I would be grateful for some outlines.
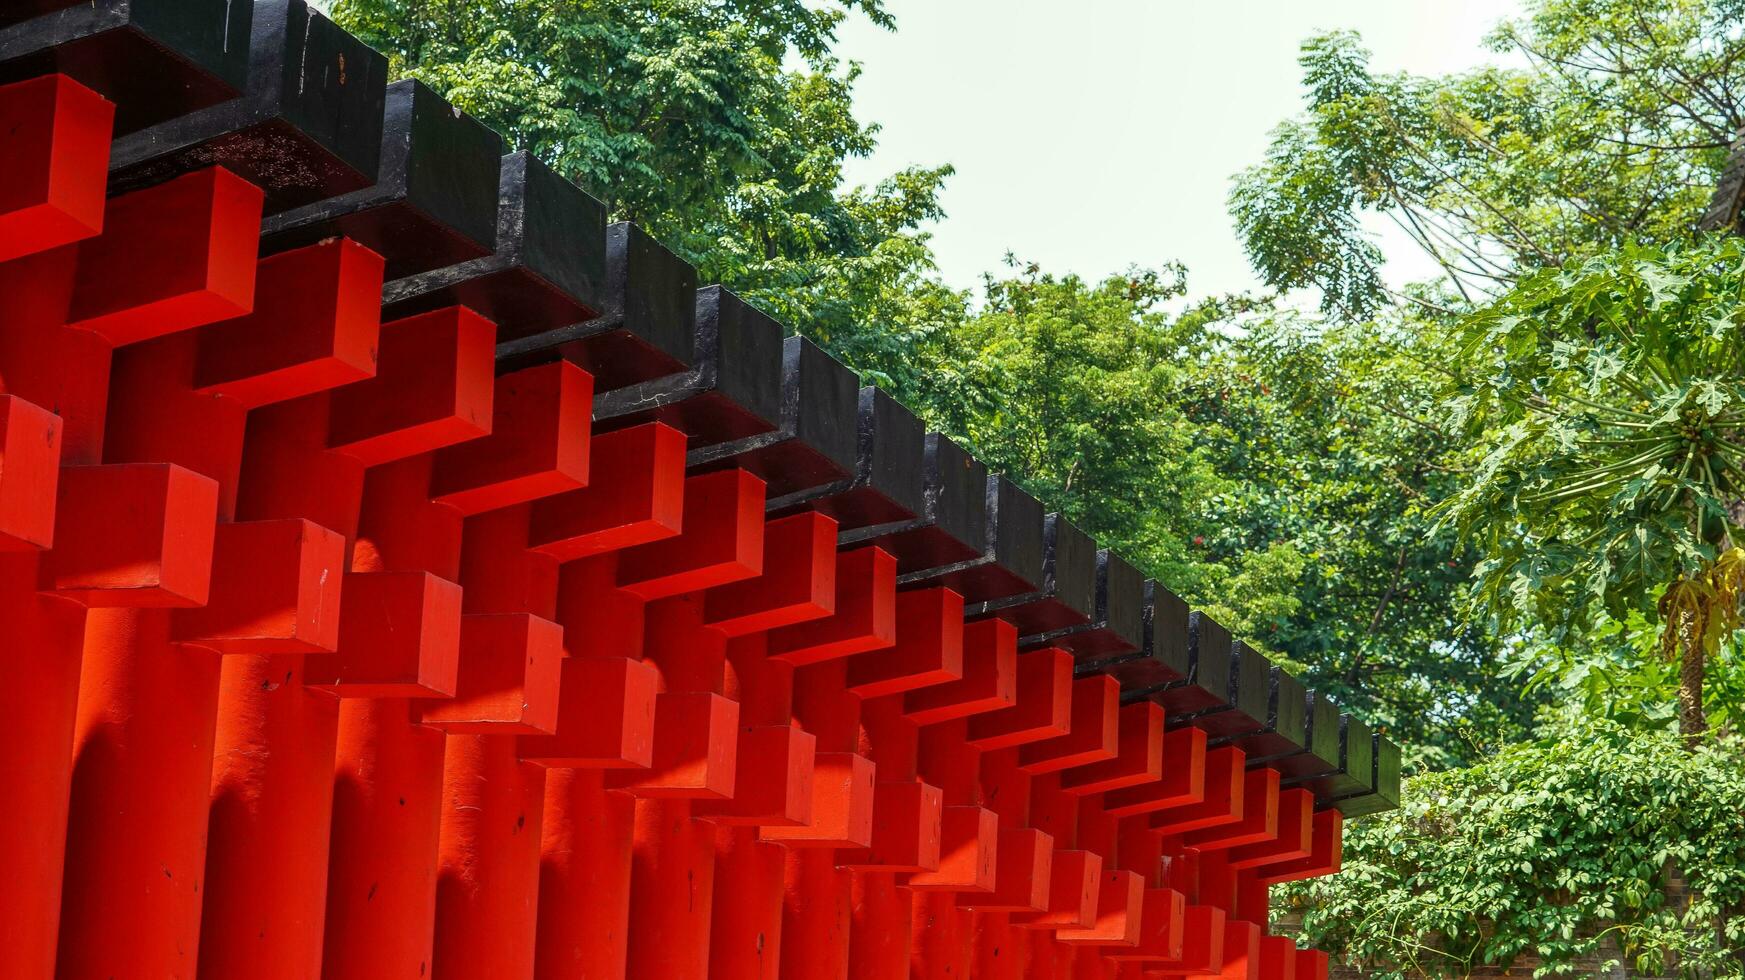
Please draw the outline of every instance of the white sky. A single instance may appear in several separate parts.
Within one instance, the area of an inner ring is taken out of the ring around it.
[[[1320,29],[1358,29],[1379,71],[1455,72],[1494,58],[1480,40],[1499,21],[1519,14],[1516,0],[885,0],[899,27],[891,34],[855,18],[844,28],[838,52],[865,67],[855,95],[858,118],[883,124],[879,150],[870,160],[850,161],[849,182],[866,184],[908,164],[957,166],[942,198],[949,217],[932,229],[942,275],[953,287],[971,287],[1010,250],[1053,271],[1073,271],[1093,280],[1136,263],[1186,262],[1194,297],[1257,286],[1224,208],[1231,175],[1262,157],[1272,127],[1302,106],[1297,54],[1301,40]],[[1435,268],[1381,222],[1374,226],[1391,261],[1386,275],[1394,282],[1431,277]]]

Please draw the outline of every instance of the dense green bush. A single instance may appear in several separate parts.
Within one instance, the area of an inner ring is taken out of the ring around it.
[[[1301,913],[1306,939],[1381,977],[1466,977],[1482,966],[1509,966],[1519,958],[1536,957],[1536,976],[1566,976],[1592,970],[1592,955],[1601,953],[1600,971],[1620,966],[1631,974],[1740,977],[1745,970],[1745,749],[1736,738],[1710,739],[1688,752],[1671,733],[1641,734],[1609,722],[1561,721],[1539,742],[1512,747],[1473,767],[1410,779],[1399,811],[1347,825],[1344,869],[1337,876],[1292,886],[1282,894],[1278,911]]]

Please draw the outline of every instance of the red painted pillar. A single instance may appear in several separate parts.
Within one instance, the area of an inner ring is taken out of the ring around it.
[[[617,585],[650,603],[645,612],[646,659],[659,671],[661,690],[656,709],[654,765],[647,773],[621,773],[618,781],[636,797],[626,976],[641,978],[706,975],[709,963],[714,859],[714,827],[693,818],[692,801],[730,798],[735,784],[738,704],[723,697],[726,636],[709,626],[703,590],[758,577],[764,562],[764,484],[741,471],[723,471],[686,480],[683,534],[673,539],[632,549],[620,556]]]
[[[730,775],[716,789],[678,790],[671,797],[659,791],[636,801],[632,872],[630,936],[626,976],[649,979],[679,976],[706,976],[708,971],[714,874],[714,827],[692,817],[692,796],[723,797],[732,791]],[[714,696],[720,689],[726,638],[703,626],[701,597],[690,596],[653,603],[647,610],[647,656],[660,669],[668,697],[689,691]],[[696,726],[694,719],[675,719],[671,724]],[[657,738],[661,737],[662,718],[657,712]]]
[[[405,628],[412,650],[403,658],[389,658],[378,641],[340,655],[331,669],[354,696],[342,702],[337,753],[323,975],[330,978],[433,974],[439,845],[444,809],[444,734],[434,724],[459,725],[475,718],[471,710],[502,705],[490,697],[502,658],[485,655],[489,650],[555,633],[514,616],[518,623],[461,625],[458,602],[433,609],[431,596],[457,592],[465,518],[576,487],[585,476],[585,398],[586,376],[571,365],[537,367],[497,380],[491,437],[371,469],[366,481],[351,578],[380,590],[413,589],[411,627]],[[484,646],[471,658],[461,654],[469,633]],[[432,662],[443,664],[445,671],[426,676]],[[544,808],[535,796],[530,821]],[[526,802],[525,795],[507,794],[507,802]],[[519,819],[527,808],[510,806]],[[430,700],[400,700],[430,694]]]
[[[914,722],[904,715],[902,697],[886,697],[861,705],[863,742],[877,768],[873,844],[863,851],[840,851],[838,861],[855,871],[851,895],[851,919],[849,976],[855,980],[892,980],[909,975],[912,940],[912,892],[899,880],[907,870],[937,870],[942,799],[937,787],[922,783],[916,776],[917,732]]]
[[[792,666],[767,659],[767,637],[760,633],[729,641],[725,692],[740,703],[741,727],[734,799],[702,807],[716,819],[717,886],[711,927],[709,976],[729,980],[774,980],[779,977],[782,943],[782,905],[785,892],[786,849],[760,840],[760,827],[790,825],[810,820],[813,802],[814,737],[791,725]],[[828,522],[832,565],[834,561],[834,522]],[[778,560],[772,547],[767,560]]]
[[[303,523],[227,525],[219,530],[210,596],[183,594],[171,603],[196,607],[176,614],[162,609],[105,610],[88,621],[60,949],[62,975],[192,975],[198,948],[220,653],[259,641],[291,643],[293,649],[320,649],[332,641],[342,549],[333,534]],[[233,512],[245,419],[249,409],[314,393],[374,373],[381,259],[343,240],[261,259],[256,314],[170,334],[124,349],[116,358],[104,456],[116,464],[171,461],[213,482],[213,515],[227,521]],[[198,174],[133,196],[177,191],[232,217],[209,232],[209,253],[175,256],[174,261],[201,263],[197,278],[211,276],[209,264],[252,264],[259,191],[223,175]],[[109,313],[98,303],[93,329],[122,333],[162,330],[162,320],[135,307]],[[188,272],[166,268],[163,243],[153,242],[143,271],[176,279]],[[174,226],[186,218],[172,208],[157,218]],[[325,583],[311,591],[304,586],[311,576]],[[188,313],[205,317],[209,303]],[[117,220],[108,234],[129,226]]]
[[[572,752],[576,762],[589,761],[591,768],[554,769],[547,777],[538,915],[536,974],[541,980],[573,980],[624,976],[629,925],[631,860],[635,802],[628,793],[608,786],[610,770],[621,767],[645,767],[652,762],[654,672],[640,663],[644,624],[641,600],[616,589],[618,554],[609,553],[567,564],[561,572],[557,614],[571,657],[563,665],[566,681],[591,679],[588,668],[612,669],[614,660],[623,660],[619,675],[646,678],[645,720],[615,719],[618,723],[585,745],[553,750]],[[559,739],[575,734],[588,709],[572,692],[593,695],[599,686],[566,683],[560,702]]]
[[[462,577],[468,614],[463,627],[461,682],[456,702],[433,702],[424,717],[447,730],[436,921],[435,974],[440,977],[531,979],[534,969],[541,828],[544,810],[545,768],[521,760],[517,735],[549,734],[556,729],[563,629],[554,622],[558,567],[555,559],[529,550],[530,506],[521,504],[468,519],[465,532]],[[501,661],[486,668],[485,659]]]
[[[607,773],[600,769],[552,769],[547,775],[541,847],[541,877],[538,904],[536,975],[540,980],[624,977],[629,914],[632,839],[634,828],[634,800],[626,793],[605,788]]]
[[[49,410],[8,392],[33,387],[24,375],[36,373],[39,386],[62,373],[97,367],[84,358],[54,358],[49,338],[69,334],[62,326],[72,280],[65,274],[36,279],[34,271],[72,270],[76,250],[60,248],[100,233],[114,106],[70,78],[56,75],[0,86],[0,169],[8,174],[0,191],[0,645],[11,654],[0,658],[0,711],[8,720],[9,738],[0,753],[0,781],[10,788],[11,802],[0,822],[0,918],[8,924],[9,941],[0,946],[0,976],[46,977],[52,974],[59,913],[73,727],[84,615],[81,604],[38,593],[39,552],[53,545],[58,470],[63,461],[62,420]],[[60,253],[37,262],[13,261],[55,249]],[[94,452],[68,456],[65,462],[97,462]],[[94,352],[106,376],[107,349]],[[101,404],[84,408],[80,414],[101,414]]]
[[[611,770],[646,770],[655,764],[656,669],[641,661],[644,643],[643,599],[619,588],[619,556],[624,550],[672,538],[680,532],[684,500],[684,436],[669,426],[649,424],[593,438],[590,487],[534,503],[530,537],[536,547],[561,562],[555,611],[569,656],[562,665],[557,735],[521,737],[521,757],[549,767],[542,832],[535,975],[543,980],[623,976],[626,964],[634,819],[633,796],[609,785]]]
[[[223,975],[247,972],[264,980],[318,976],[321,967],[340,700],[330,688],[308,687],[304,654],[243,654],[225,658],[220,694],[201,958],[201,973]],[[378,373],[370,380],[250,413],[237,512],[245,520],[303,517],[352,539],[356,531],[366,468],[489,434],[494,326],[468,311],[454,308],[381,326]],[[291,856],[284,860],[255,861],[261,852]],[[350,596],[364,605],[371,598],[354,587]]]
[[[980,777],[981,751],[967,743],[967,719],[922,728],[918,744],[918,774],[941,787],[944,798],[940,869],[909,876],[909,886],[913,890],[914,942],[912,976],[942,978],[968,975],[973,968],[975,947],[971,913],[959,907],[960,899],[970,895],[990,895],[995,888],[999,838],[998,815],[985,808]]]
[[[0,920],[7,921],[12,940],[0,946],[0,974],[34,978],[52,976],[59,913],[75,710],[85,613],[83,605],[37,593],[37,555],[0,553],[0,645],[8,650],[0,659],[0,710],[8,718],[14,744],[0,754],[0,775],[15,803],[0,818],[0,871],[9,885],[0,891]]]
[[[794,718],[816,738],[817,753],[812,820],[806,827],[765,828],[764,837],[788,844],[780,974],[783,980],[845,978],[848,972],[852,890],[852,875],[837,868],[837,848],[870,846],[872,838],[875,769],[860,750],[860,698],[845,689],[849,658],[821,661],[797,671],[794,680]]]
[[[59,911],[72,741],[85,613],[82,604],[38,592],[39,553],[30,545],[45,546],[53,541],[56,487],[61,459],[60,419],[18,397],[0,394],[0,648],[0,710],[9,720],[10,739],[0,754],[0,781],[11,788],[13,803],[0,818],[0,875],[9,884],[0,890],[0,921],[9,922],[13,939],[0,948],[0,974],[42,978],[52,974]],[[21,550],[3,550],[9,542]]]

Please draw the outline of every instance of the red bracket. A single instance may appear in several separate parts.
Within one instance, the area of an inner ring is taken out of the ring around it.
[[[1241,750],[1233,747],[1222,747],[1208,752],[1205,765],[1205,789],[1202,801],[1155,812],[1149,823],[1153,830],[1166,835],[1182,834],[1202,829],[1220,827],[1239,821],[1243,817],[1246,756]]]
[[[1296,980],[1328,980],[1329,972],[1329,955],[1319,949],[1303,949],[1296,952]]]
[[[993,892],[988,895],[965,894],[959,897],[958,907],[980,911],[999,911],[1021,913],[1041,913],[1049,910],[1055,849],[1053,837],[1037,829],[1008,827],[999,831],[996,875]]]
[[[963,629],[963,679],[908,692],[904,697],[904,714],[919,727],[996,711],[1014,706],[1017,699],[1018,631],[1010,624],[998,619],[966,624]]]
[[[19,397],[0,393],[0,552],[47,549],[54,540],[57,492],[62,449],[62,423],[59,417]]]
[[[995,886],[1000,838],[998,816],[991,810],[977,806],[945,806],[942,819],[941,854],[938,870],[912,874],[905,884],[914,891],[992,894]]]
[[[813,780],[814,794],[811,819],[805,825],[765,827],[760,830],[760,839],[796,848],[866,848],[872,844],[876,768],[871,760],[855,753],[837,752],[819,752],[816,757]]]
[[[344,577],[339,642],[336,653],[305,658],[305,684],[343,698],[414,698],[451,696],[455,693],[458,676],[463,592],[457,584],[424,572],[351,572]]]
[[[1075,680],[1072,686],[1072,719],[1068,733],[1057,738],[1025,745],[1019,749],[1020,767],[1033,775],[1060,771],[1116,758],[1119,745],[1119,683],[1109,675],[1095,675]]]
[[[1165,888],[1151,888],[1143,894],[1139,943],[1132,949],[1117,947],[1106,952],[1105,957],[1116,962],[1136,961],[1148,964],[1155,963],[1181,962],[1184,954],[1184,943],[1187,926],[1186,901],[1181,892]]]
[[[1274,840],[1250,844],[1230,849],[1226,857],[1231,868],[1242,870],[1306,859],[1311,856],[1314,795],[1305,789],[1282,790],[1279,799],[1278,836]]]
[[[984,751],[996,751],[1060,737],[1069,733],[1071,724],[1073,659],[1069,652],[1056,648],[1043,648],[1021,654],[1017,659],[1017,686],[1016,703],[1010,707],[977,715],[970,719],[966,736],[970,745]]]
[[[1184,727],[1165,733],[1163,740],[1163,777],[1155,782],[1111,791],[1104,797],[1103,808],[1110,816],[1123,817],[1196,804],[1204,801],[1207,790],[1207,737],[1204,731],[1196,727]]]
[[[75,290],[68,316],[68,326],[99,334],[115,347],[246,315],[254,308],[258,241],[263,197],[259,188],[216,166],[107,201],[103,234],[79,243]]]
[[[736,782],[737,744],[735,733],[739,723],[739,704],[727,698],[707,692],[666,692],[656,696],[653,763],[646,772],[609,772],[608,785],[644,799],[686,799],[717,800],[730,798]]]
[[[553,733],[557,724],[561,663],[564,657],[562,626],[527,613],[464,614],[461,621],[459,667],[455,695],[448,699],[432,699],[421,702],[419,721],[452,734],[502,734],[533,735]]]
[[[1090,929],[1096,925],[1099,899],[1103,880],[1103,858],[1096,852],[1072,849],[1057,849],[1052,856],[1049,894],[1045,910],[1035,915],[1014,914],[1013,924],[1030,929]]]
[[[1099,886],[1095,923],[1087,929],[1062,929],[1056,932],[1057,941],[1073,945],[1137,947],[1142,934],[1145,883],[1142,876],[1133,871],[1103,871]]]
[[[750,826],[801,826],[812,820],[816,737],[791,724],[743,728],[739,733],[735,784],[730,799],[723,801],[700,801],[692,808],[695,815],[725,825]]]
[[[561,361],[516,372],[497,379],[490,436],[438,451],[431,474],[430,498],[470,516],[559,494],[587,485],[589,477],[589,423],[593,390],[592,377],[571,363]]]
[[[1116,758],[1064,771],[1061,778],[1062,789],[1080,796],[1157,782],[1163,774],[1163,737],[1164,715],[1162,707],[1149,700],[1120,707],[1117,754]]]
[[[170,638],[210,648],[222,654],[301,654],[336,651],[340,637],[342,586],[346,553],[344,537],[309,521],[293,519],[224,524],[217,528],[213,553],[210,598],[204,607],[176,612]]]
[[[920,781],[878,782],[875,788],[873,812],[877,818],[873,824],[871,845],[867,848],[841,851],[837,857],[838,867],[864,871],[898,871],[917,872],[937,870],[940,866],[942,841],[943,795],[939,788]]]
[[[495,325],[462,306],[441,310],[380,325],[378,366],[374,377],[333,391],[327,446],[370,466],[419,455],[490,435],[493,416]]]
[[[964,672],[963,647],[963,598],[957,593],[943,587],[900,593],[897,597],[897,633],[895,645],[890,649],[856,655],[848,663],[847,688],[864,699],[895,694],[961,679]]]
[[[682,528],[685,485],[685,436],[677,430],[658,422],[592,437],[590,486],[532,502],[528,547],[564,563],[676,537]]]
[[[619,560],[618,587],[646,601],[675,596],[755,577],[763,572],[765,483],[743,470],[728,470],[687,478],[683,506],[683,529],[680,536],[623,551]]]
[[[92,606],[186,608],[205,604],[209,596],[218,501],[218,483],[183,467],[165,463],[65,467],[60,471],[54,549],[47,552],[41,568],[44,589]]]
[[[832,616],[836,606],[835,586],[837,522],[816,512],[808,512],[767,522],[764,533],[763,573],[756,577],[710,589],[704,595],[704,623],[732,638]]]
[[[896,642],[896,562],[894,556],[874,546],[842,553],[837,560],[833,614],[825,618],[771,630],[768,639],[768,657],[797,666],[802,666],[888,648]]]
[[[1258,874],[1259,882],[1269,885],[1334,874],[1340,870],[1342,863],[1342,839],[1343,813],[1332,808],[1315,813],[1313,818],[1310,854],[1308,858],[1260,867]]]
[[[0,189],[0,262],[66,245],[98,234],[102,230],[114,105],[69,77],[57,73],[0,87],[0,131],[8,135],[0,144],[0,172],[8,175]]]
[[[1260,980],[1296,980],[1299,959],[1298,955],[1299,951],[1293,938],[1284,936],[1261,936],[1258,955]]]
[[[1240,820],[1230,825],[1192,832],[1183,837],[1184,845],[1202,851],[1220,850],[1273,840],[1277,836],[1279,815],[1279,775],[1276,770],[1264,768],[1249,771],[1243,779],[1243,812]]]
[[[376,372],[384,259],[353,241],[341,239],[260,259],[253,312],[201,328],[193,385],[196,392],[230,396],[250,408],[280,402],[372,378]]]
[[[1216,976],[1222,968],[1227,916],[1223,909],[1207,905],[1191,905],[1186,908],[1183,942],[1180,954],[1170,962],[1147,964],[1145,968],[1151,975]]]
[[[522,759],[550,767],[596,769],[647,769],[654,763],[655,715],[659,673],[652,665],[625,657],[605,656],[573,656],[562,662],[558,720],[555,735],[524,736],[520,743]]]

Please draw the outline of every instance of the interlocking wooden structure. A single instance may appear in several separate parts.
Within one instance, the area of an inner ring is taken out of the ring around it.
[[[0,745],[0,978],[558,980],[1217,977],[1316,980],[1327,957],[1267,932],[1267,885],[1337,870],[1342,822],[1398,801],[1399,751],[978,461],[822,352],[695,273],[653,239],[415,82],[387,82],[386,60],[295,0],[0,0],[0,713],[10,733]]]

